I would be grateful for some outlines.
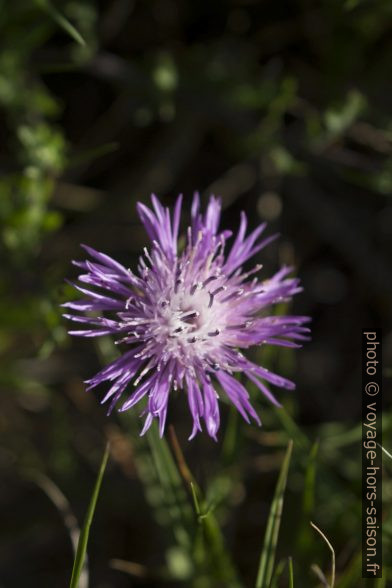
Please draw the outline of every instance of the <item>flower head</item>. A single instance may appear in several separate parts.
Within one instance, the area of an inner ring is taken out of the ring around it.
[[[82,330],[70,331],[70,334],[91,337],[113,334],[126,347],[126,351],[87,382],[89,390],[104,382],[110,382],[110,387],[102,401],[109,402],[109,413],[128,388],[128,396],[119,410],[128,410],[144,398],[148,399],[143,414],[146,418],[142,434],[149,428],[154,418],[158,418],[161,436],[164,431],[170,390],[182,390],[186,394],[193,421],[192,438],[201,430],[203,419],[208,433],[215,440],[220,422],[218,385],[247,422],[252,418],[259,424],[259,418],[250,402],[247,390],[234,375],[241,373],[251,380],[272,403],[279,404],[265,383],[293,390],[294,383],[248,360],[241,350],[257,345],[275,345],[298,347],[300,341],[307,339],[306,317],[269,315],[268,310],[276,303],[288,300],[301,289],[297,278],[288,278],[293,269],[285,266],[267,280],[260,281],[257,275],[262,266],[256,265],[251,271],[243,272],[243,264],[273,240],[275,236],[259,240],[266,224],[260,225],[246,237],[247,219],[243,212],[238,232],[227,254],[226,243],[231,235],[231,231],[219,231],[221,200],[211,196],[204,216],[200,211],[199,195],[194,195],[186,242],[183,252],[177,250],[182,198],[178,197],[172,214],[152,195],[153,211],[139,202],[136,209],[151,241],[150,249],[145,248],[136,274],[105,254],[83,245],[91,259],[75,263],[83,272],[76,287],[85,297],[81,300],[70,302],[63,305],[79,313],[93,311],[94,317],[75,314],[64,316],[83,325]]]

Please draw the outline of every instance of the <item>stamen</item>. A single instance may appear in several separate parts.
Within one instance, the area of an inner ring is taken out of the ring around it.
[[[221,303],[224,303],[234,298],[236,298],[240,296],[244,293],[244,289],[240,289],[220,300]]]
[[[145,257],[147,258],[151,265],[154,265],[153,261],[151,257],[147,248],[148,247],[144,247],[143,249]]]
[[[206,271],[207,273],[209,269],[215,254],[214,250],[208,257],[205,264]]]
[[[184,282],[183,278],[178,278],[177,280],[176,278],[174,292],[177,293],[178,289],[179,286],[184,283]]]
[[[214,276],[211,276],[204,281],[202,285],[203,285],[203,288],[211,282],[219,278],[221,276],[216,275],[212,275]]]
[[[185,313],[179,317],[180,319],[181,320],[185,322],[185,319],[189,319],[196,318],[200,316],[200,313],[197,311],[191,311]]]
[[[190,292],[192,296],[198,288],[199,290],[203,289],[203,283],[201,282],[197,282],[194,286],[193,284],[191,291]]]
[[[241,279],[240,282],[242,282],[246,279],[253,274],[258,272],[263,266],[262,264],[257,264],[253,269],[241,275]]]
[[[227,289],[227,286],[221,286],[214,291],[212,293],[213,296],[216,296],[218,293]]]
[[[225,328],[228,330],[234,330],[243,329],[248,327],[252,325],[254,321],[249,320],[245,322],[246,323],[231,325],[227,325]]]
[[[225,286],[221,286],[212,292],[209,292],[210,299],[209,300],[208,308],[211,308],[212,304],[213,304],[214,298],[219,292],[224,291],[228,288]]]
[[[218,336],[220,334],[220,330],[218,329],[217,329],[214,331],[206,333],[209,334],[207,335],[211,337]]]

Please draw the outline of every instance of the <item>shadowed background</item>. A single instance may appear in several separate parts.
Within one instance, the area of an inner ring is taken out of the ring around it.
[[[391,255],[392,219],[391,3],[386,1],[257,2],[252,0],[196,2],[114,0],[110,2],[53,2],[16,0],[11,3],[0,2],[0,169],[1,276],[0,321],[1,376],[0,453],[0,586],[67,586],[72,565],[72,548],[61,507],[53,504],[52,482],[65,494],[78,520],[82,521],[106,438],[112,441],[112,456],[103,484],[89,546],[91,586],[99,588],[134,586],[222,586],[187,577],[189,563],[173,541],[169,529],[152,500],[153,489],[140,473],[149,457],[136,439],[141,422],[127,415],[106,417],[96,392],[86,394],[83,382],[106,362],[111,348],[91,340],[69,340],[59,306],[73,292],[63,279],[77,277],[70,259],[84,258],[79,244],[84,242],[134,268],[147,237],[134,211],[137,200],[147,203],[153,191],[170,207],[178,193],[184,193],[183,229],[187,223],[193,191],[199,190],[205,202],[210,193],[222,196],[223,226],[236,231],[241,209],[248,213],[251,228],[266,219],[269,233],[280,232],[282,237],[257,256],[265,278],[281,264],[293,264],[305,287],[290,306],[293,313],[312,316],[312,341],[299,351],[258,350],[253,357],[297,382],[296,392],[276,391],[287,412],[309,441],[320,439],[320,470],[310,506],[303,497],[307,459],[295,449],[279,543],[278,557],[292,556],[300,588],[319,585],[311,564],[329,569],[329,551],[307,526],[310,517],[319,523],[335,546],[339,575],[352,571],[353,587],[360,586],[357,562],[360,543],[360,327],[384,327],[384,365],[390,365],[392,342],[390,330],[392,285]],[[171,402],[169,415],[188,462],[200,485],[214,497],[225,540],[245,586],[253,586],[267,517],[286,441],[294,435],[292,427],[253,390],[252,395],[263,423],[262,430],[239,423],[223,403],[221,438],[217,445],[203,434],[188,445],[191,426],[185,399],[180,392]],[[384,494],[387,516],[392,487],[386,470]],[[386,435],[391,428],[391,414],[385,397]],[[113,560],[135,562],[127,567]],[[224,435],[232,426],[236,436]]]

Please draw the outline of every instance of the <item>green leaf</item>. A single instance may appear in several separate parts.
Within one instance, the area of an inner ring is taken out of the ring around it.
[[[335,552],[333,547],[329,540],[323,532],[312,522],[310,522],[310,524],[314,530],[316,530],[323,539],[326,544],[328,547],[331,553],[331,580],[329,584],[328,583],[328,588],[334,588],[335,584],[335,577],[336,573],[335,571],[336,567],[335,560]]]
[[[350,127],[364,110],[366,106],[366,101],[365,96],[356,90],[348,92],[344,103],[338,107],[328,109],[325,113],[325,122],[327,130],[331,137],[334,137],[342,134]]]
[[[36,0],[36,4],[42,9],[46,11],[57,24],[66,32],[79,44],[82,46],[86,46],[86,42],[82,36],[76,28],[55,8],[49,0]]]
[[[102,481],[109,455],[109,443],[107,443],[103,456],[98,474],[93,491],[83,526],[79,538],[76,552],[74,562],[70,584],[70,588],[77,588],[78,586],[80,576],[83,568],[86,555],[88,541],[90,529],[96,506],[97,501],[101,486]]]
[[[289,557],[288,563],[289,565],[289,588],[294,588],[294,581],[293,566],[293,562],[292,557]]]
[[[109,142],[90,149],[89,149],[77,154],[70,159],[69,163],[69,167],[77,166],[87,164],[101,157],[114,152],[119,149],[119,143],[115,142]]]
[[[263,548],[261,554],[258,573],[255,588],[269,588],[271,581],[274,567],[276,550],[284,501],[284,494],[286,486],[289,468],[292,452],[293,443],[291,439],[288,444],[285,456],[281,468],[275,491],[274,497],[271,506],[265,535]]]
[[[199,550],[200,558],[204,559],[204,563],[208,563],[210,568],[209,577],[215,577],[219,585],[235,588],[240,586],[236,573],[229,554],[226,549],[223,536],[217,520],[211,506],[206,505],[199,489],[195,482],[190,482],[191,489],[195,510],[202,534],[197,537],[197,542],[195,548]]]
[[[319,442],[320,441],[316,440],[312,447],[309,455],[308,462],[306,467],[304,488],[303,501],[303,510],[306,515],[309,515],[313,510],[314,503],[315,487],[317,458],[319,447]]]
[[[238,447],[239,443],[238,442],[238,411],[233,408],[231,408],[229,412],[227,424],[223,439],[222,448],[222,460],[224,464],[230,464],[234,461]]]
[[[189,551],[191,543],[191,535],[192,511],[184,489],[182,479],[169,447],[165,439],[160,437],[157,424],[154,420],[146,435],[146,438],[149,444],[160,483],[165,510],[167,511],[170,517],[174,534],[179,544]]]
[[[300,429],[291,416],[287,410],[283,407],[273,407],[275,413],[290,438],[294,440],[297,446],[301,449],[309,451],[310,447],[310,441],[306,434]]]
[[[214,512],[214,504],[208,504],[201,490],[187,464],[173,427],[169,427],[171,442],[171,446],[176,459],[178,470],[181,475],[183,480],[189,485],[192,495],[198,526],[192,547],[192,555],[193,559],[200,569],[205,570],[206,575],[210,578],[231,588],[238,588],[240,585],[237,579],[237,574],[232,562],[230,555],[226,549],[223,535],[219,524]]]
[[[379,444],[377,444],[381,449],[384,454],[390,459],[392,459],[392,454],[383,446]]]
[[[276,565],[273,573],[273,577],[270,584],[270,588],[278,588],[281,584],[281,579],[286,567],[287,561],[288,560],[283,559]]]

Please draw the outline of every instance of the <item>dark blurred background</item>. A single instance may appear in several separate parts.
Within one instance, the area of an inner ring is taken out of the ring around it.
[[[281,238],[258,256],[265,277],[283,263],[293,264],[305,287],[290,310],[312,317],[312,341],[301,350],[261,354],[259,360],[297,381],[297,391],[278,393],[292,419],[310,439],[325,438],[326,469],[317,488],[316,517],[334,540],[341,574],[354,561],[359,545],[360,494],[358,428],[360,416],[360,328],[383,326],[385,366],[391,363],[392,339],[390,329],[392,285],[392,110],[391,106],[392,6],[388,0],[268,1],[240,0],[205,2],[114,0],[107,2],[88,1],[6,0],[0,1],[0,221],[1,225],[0,328],[1,371],[0,454],[0,585],[5,588],[66,586],[72,564],[72,547],[60,512],[48,495],[50,482],[63,491],[79,521],[83,518],[106,437],[112,441],[112,456],[99,502],[89,549],[92,587],[191,585],[184,563],[150,504],[135,446],[140,423],[130,418],[106,417],[97,393],[86,393],[83,382],[105,362],[106,347],[89,340],[69,340],[59,305],[73,294],[63,279],[77,276],[69,261],[83,257],[79,244],[86,243],[133,267],[147,239],[134,211],[137,200],[147,203],[152,191],[170,206],[179,192],[185,195],[183,227],[187,221],[193,191],[222,196],[224,226],[236,230],[241,209],[248,213],[252,227],[266,219],[269,233],[280,232]],[[219,512],[227,543],[245,586],[253,586],[267,514],[282,455],[281,423],[275,412],[260,399],[263,432],[239,424],[235,451],[221,470],[231,481]],[[305,476],[300,458],[290,482],[280,544],[282,555],[292,554],[305,570],[298,586],[317,586],[317,577],[307,570],[313,561],[328,566],[326,548],[304,537],[295,509]],[[190,424],[185,401],[181,398],[171,404],[170,422],[174,424],[188,461],[201,485],[207,487],[222,459],[221,446],[203,437],[187,445]],[[138,563],[120,572],[113,559]],[[165,562],[177,580],[162,580]],[[229,410],[223,405],[222,437]],[[385,391],[386,423],[391,428]],[[391,487],[386,485],[384,500],[391,497]]]

